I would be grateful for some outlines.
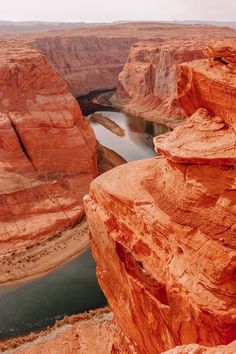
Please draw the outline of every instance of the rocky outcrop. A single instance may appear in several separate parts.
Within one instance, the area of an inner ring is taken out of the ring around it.
[[[89,196],[85,198],[86,211],[92,235],[91,242],[94,256],[97,263],[97,275],[102,288],[114,313],[117,325],[116,339],[113,348],[113,353],[125,353],[152,354],[161,353],[171,349],[170,353],[209,353],[234,353],[235,343],[229,344],[236,339],[236,286],[235,279],[236,251],[235,232],[236,206],[235,183],[236,179],[235,164],[235,148],[236,136],[234,128],[235,121],[234,110],[236,77],[234,72],[236,42],[228,44],[213,44],[206,52],[209,58],[180,66],[180,79],[178,85],[178,93],[183,109],[188,115],[194,113],[184,124],[172,132],[155,139],[155,148],[162,156],[158,158],[130,163],[119,167],[99,177],[92,183]]]
[[[87,122],[83,117],[76,101],[69,92],[66,85],[52,68],[43,54],[22,42],[8,41],[1,41],[0,72],[0,203],[0,254],[14,252],[38,242],[43,238],[50,237],[68,226],[78,222],[83,214],[82,197],[87,192],[89,184],[96,174],[96,141],[92,130]]]
[[[202,50],[203,43],[196,41],[183,41],[179,40],[167,44],[149,43],[141,43],[135,44],[132,48],[129,55],[128,61],[123,70],[119,76],[119,82],[117,96],[128,96],[129,100],[124,109],[132,114],[143,117],[147,119],[158,120],[165,122],[164,118],[170,119],[175,119],[179,120],[186,117],[184,112],[179,104],[177,93],[178,64],[184,62],[196,59],[203,58]]]
[[[188,65],[180,65],[180,71],[179,94],[179,99],[186,113],[189,115],[193,114],[197,109],[203,107],[207,109],[223,119],[225,123],[234,128],[235,126],[236,103],[235,99],[236,95],[236,89],[235,74],[236,76],[235,58],[236,52],[234,48],[230,48],[231,42],[225,42],[225,46],[217,42],[209,46],[204,52],[208,59],[200,62],[193,62]]]
[[[134,115],[174,126],[181,120],[186,118],[186,110],[183,109],[179,100],[177,89],[177,82],[179,75],[179,64],[192,61],[194,67],[194,60],[204,58],[202,51],[209,39],[203,36],[200,32],[197,37],[186,38],[182,35],[178,41],[176,38],[169,41],[157,42],[159,41],[141,42],[132,46],[127,62],[119,76],[119,80],[117,92],[113,99],[114,103],[120,105],[126,111]],[[222,34],[213,33],[216,38],[220,38]],[[215,73],[211,72],[212,77],[215,77]],[[204,93],[209,97],[209,92],[208,92]],[[212,94],[212,101],[215,98]],[[199,104],[202,103],[196,98]],[[216,57],[219,54],[215,53]],[[233,53],[231,55],[233,59]]]
[[[137,76],[140,80],[144,76],[150,75],[151,66],[148,60],[154,56],[154,52],[157,51],[158,45],[162,43],[167,43],[168,51],[176,40],[181,39],[187,41],[198,41],[203,35],[209,38],[223,38],[235,36],[235,31],[226,27],[218,27],[206,25],[188,25],[152,23],[133,23],[110,25],[87,28],[81,28],[63,31],[53,31],[43,35],[36,35],[33,40],[35,46],[46,55],[50,63],[54,68],[67,83],[70,90],[74,96],[81,96],[97,90],[103,90],[116,88],[118,83],[118,76],[127,60],[128,54],[131,46],[140,41],[154,40],[155,44],[150,47],[139,48],[141,53],[139,57],[146,57],[146,62],[141,61],[141,65],[144,65],[144,73]],[[166,61],[164,65],[173,64],[189,59],[199,58],[199,46],[189,45],[189,54],[183,47],[182,52],[174,49],[170,53],[176,53],[176,60],[167,55]],[[163,68],[157,69],[157,75],[160,70],[160,80],[167,74],[172,81],[173,75],[166,70],[172,71],[171,66],[166,69]],[[134,73],[132,68],[123,75],[122,84],[126,81],[128,90],[131,84],[127,75]],[[156,84],[154,95],[155,95],[161,83]],[[157,105],[150,99],[147,104]],[[133,63],[128,63],[125,68],[130,68]],[[138,69],[140,62],[136,61],[136,69]],[[160,61],[155,65],[160,66]],[[131,80],[135,78],[133,74]],[[163,93],[167,89],[163,88]],[[133,52],[137,51],[134,47]],[[131,50],[131,59],[133,55]],[[158,55],[155,60],[158,61]],[[149,69],[145,67],[149,65]]]

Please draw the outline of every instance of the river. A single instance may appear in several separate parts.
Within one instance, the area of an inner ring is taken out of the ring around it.
[[[0,285],[0,337],[3,338],[15,336],[41,329],[53,324],[56,320],[61,319],[66,315],[77,314],[106,305],[106,300],[99,286],[96,278],[95,265],[90,249],[74,260],[39,278],[25,283],[18,283],[11,285]],[[120,112],[106,111],[100,111],[101,114],[116,122],[125,132],[124,136],[119,137],[100,124],[93,122],[91,123],[96,135],[98,141],[107,147],[115,151],[128,161],[143,159],[150,157],[155,156],[153,149],[152,138],[157,135],[164,133],[168,130],[165,126],[156,124]]]

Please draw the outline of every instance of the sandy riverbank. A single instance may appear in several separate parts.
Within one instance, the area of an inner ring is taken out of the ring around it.
[[[5,254],[0,257],[1,268],[0,277],[0,283],[7,283],[15,281],[20,281],[29,280],[30,278],[39,276],[63,264],[67,261],[78,255],[89,247],[89,231],[85,216],[77,224],[51,237],[26,248],[15,252],[14,255],[10,254]]]
[[[125,135],[125,131],[115,122],[99,113],[95,113],[91,115],[90,120],[94,122],[98,123],[102,125],[107,129],[118,136],[121,137]]]

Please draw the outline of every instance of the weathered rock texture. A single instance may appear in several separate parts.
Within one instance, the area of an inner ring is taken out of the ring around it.
[[[236,75],[234,73],[236,42],[227,44],[214,44],[207,51],[208,59],[200,60],[193,63],[181,65],[178,92],[183,108],[188,115],[194,113],[184,124],[171,133],[155,139],[155,147],[162,157],[132,163],[121,166],[101,176],[92,183],[89,196],[84,199],[92,235],[91,242],[97,265],[98,278],[116,318],[117,326],[117,334],[112,353],[132,353],[145,354],[161,353],[173,348],[173,353],[212,353],[232,353],[236,344],[229,345],[236,337],[236,283],[235,279],[236,257],[235,223],[236,219],[236,194],[235,149],[236,137],[234,126],[236,120],[234,112]],[[189,347],[175,348],[176,346],[187,345],[193,343],[205,347],[212,347],[212,351],[193,345]],[[227,345],[221,348],[214,347]]]
[[[117,94],[121,96],[128,96],[130,99],[123,109],[137,116],[141,115],[145,118],[154,120],[158,118],[164,122],[163,117],[180,119],[186,117],[184,112],[179,103],[177,91],[178,63],[187,62],[196,59],[203,58],[202,48],[204,44],[200,42],[188,41],[177,41],[166,44],[150,43],[139,43],[133,46],[130,52],[128,61],[123,70],[119,76],[119,84]]]
[[[104,308],[102,309],[92,310],[87,313],[66,317],[62,321],[57,321],[53,328],[48,328],[41,332],[35,332],[25,336],[13,338],[0,343],[0,349],[1,353],[16,354],[37,354],[41,353],[54,354],[110,354],[113,340],[114,327],[112,322],[113,316],[109,308]]]
[[[146,119],[158,121],[164,123],[168,123],[172,125],[177,125],[178,121],[186,117],[185,111],[181,106],[177,91],[177,80],[179,75],[178,68],[178,64],[204,58],[202,51],[209,39],[200,32],[191,37],[183,34],[178,39],[174,38],[170,38],[170,40],[148,42],[141,42],[133,45],[129,54],[128,60],[119,76],[119,82],[117,91],[117,95],[113,99],[115,103],[120,104],[124,110],[137,116],[141,116]],[[216,31],[212,36],[216,38],[221,38],[222,34]],[[210,75],[215,76],[214,71]],[[226,37],[229,34],[225,33]]]
[[[219,346],[211,348],[204,347],[196,344],[192,344],[184,346],[180,346],[173,349],[169,351],[165,352],[165,354],[214,354],[235,354],[236,350],[236,341],[235,341],[231,343],[231,344],[223,346]]]
[[[47,34],[35,36],[34,41],[34,45],[45,53],[51,64],[67,83],[70,90],[74,96],[79,96],[84,95],[96,90],[117,88],[118,76],[127,60],[128,54],[131,46],[139,41],[154,40],[156,44],[165,43],[172,43],[177,39],[191,40],[201,38],[203,34],[208,37],[216,39],[235,36],[235,31],[226,27],[225,28],[206,25],[187,25],[151,23],[130,23],[132,24],[109,25],[91,28],[67,30],[62,32],[56,31]],[[179,54],[188,59],[199,58],[196,52],[193,54]],[[168,59],[165,65],[171,64],[173,59]],[[165,70],[171,70],[170,66]],[[139,62],[135,64],[138,66]]]
[[[209,60],[202,61],[200,66],[198,62],[193,62],[188,65],[184,65],[180,66],[179,99],[187,114],[191,115],[199,108],[203,107],[221,118],[227,124],[231,127],[235,128],[236,102],[235,98],[236,94],[236,81],[235,83],[236,67],[235,61],[236,52],[234,48],[229,48],[232,42],[226,43],[225,46],[216,43],[209,46],[204,52],[209,59]]]
[[[96,90],[114,89],[117,85],[117,78],[122,69],[127,57],[129,49],[136,39],[134,38],[109,38],[90,35],[86,37],[74,36],[36,39],[36,44],[46,55],[56,70],[65,80],[74,96],[78,96],[85,95]]]
[[[1,41],[0,72],[0,213],[0,254],[13,251],[38,241],[42,238],[50,237],[67,226],[79,221],[83,214],[82,197],[87,191],[89,184],[96,174],[96,143],[94,135],[89,125],[82,115],[77,103],[68,90],[66,85],[52,68],[43,54],[23,43]]]

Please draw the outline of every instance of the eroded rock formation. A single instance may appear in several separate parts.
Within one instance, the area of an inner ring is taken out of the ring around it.
[[[83,117],[76,101],[69,92],[66,85],[50,65],[44,55],[30,46],[19,42],[1,40],[0,70],[0,187],[0,254],[15,252],[23,247],[29,246],[43,238],[50,237],[67,226],[78,222],[83,214],[82,197],[87,192],[89,184],[96,174],[96,141],[92,130],[87,122]]]
[[[97,275],[102,288],[114,313],[117,325],[117,333],[113,348],[113,353],[125,353],[152,354],[161,353],[174,348],[170,353],[234,353],[235,343],[229,344],[236,339],[236,284],[235,277],[236,255],[235,226],[236,215],[235,128],[235,87],[236,83],[235,66],[236,42],[226,44],[219,43],[210,46],[206,51],[208,58],[180,66],[180,78],[178,86],[178,93],[182,107],[187,115],[193,115],[186,123],[170,133],[155,139],[155,148],[162,156],[158,158],[126,164],[106,173],[98,178],[92,183],[89,196],[85,198],[86,210],[91,230],[91,242],[94,256],[97,263]]]
[[[110,25],[80,29],[67,30],[62,32],[58,31],[53,31],[43,35],[36,35],[33,41],[36,47],[45,53],[50,63],[67,83],[70,90],[74,96],[78,96],[85,95],[93,91],[98,90],[116,88],[118,81],[118,76],[127,60],[128,54],[131,46],[139,41],[154,40],[156,46],[162,43],[167,43],[168,50],[178,38],[187,41],[198,41],[203,35],[207,38],[217,39],[235,36],[235,31],[226,27],[218,27],[206,25],[188,25],[152,23],[131,23],[126,24]],[[184,46],[180,43],[183,48],[176,52],[176,58],[174,59],[167,55],[167,59],[164,63],[165,69],[162,68],[163,75],[172,70],[169,64],[171,64],[189,59],[199,58],[199,46],[194,46],[189,43],[189,54],[184,50]],[[153,57],[153,52],[158,48],[149,48],[145,55],[147,60]],[[132,74],[131,79],[136,83],[133,73],[128,70],[126,79],[121,81],[129,81],[128,74]],[[142,57],[146,47],[140,48],[141,56]],[[150,72],[150,62],[143,63],[141,60],[142,65],[149,65]],[[146,102],[153,107],[156,102]],[[138,60],[135,64],[137,69],[140,63]],[[173,74],[169,73],[171,81],[173,78]],[[156,84],[154,96],[158,88]],[[144,72],[149,70],[145,67]],[[129,83],[127,89],[129,89]]]
[[[178,120],[185,117],[185,113],[179,104],[177,93],[177,87],[178,65],[179,63],[191,61],[191,60],[203,58],[202,48],[204,44],[198,41],[188,42],[179,40],[167,44],[149,43],[139,43],[132,46],[127,63],[119,76],[119,82],[117,96],[128,96],[129,100],[125,105],[124,109],[132,114],[149,119],[158,119],[165,123],[164,117],[170,120],[174,118]]]
[[[128,60],[119,76],[119,80],[117,94],[113,99],[115,103],[120,104],[124,110],[137,116],[141,116],[146,119],[157,121],[175,126],[181,119],[186,118],[186,111],[189,113],[188,109],[183,109],[179,100],[177,89],[177,80],[179,76],[179,64],[182,63],[204,58],[202,51],[209,39],[200,32],[197,36],[190,38],[184,35],[180,36],[178,40],[174,38],[160,42],[156,41],[142,42],[133,45],[129,54]],[[220,38],[222,34],[214,33],[215,38]],[[209,92],[204,92],[203,96],[209,97]],[[195,98],[200,106],[202,102],[200,102],[199,98]],[[215,72],[210,73],[215,79]],[[210,96],[214,102],[215,96]],[[220,52],[215,54],[220,56]],[[212,89],[208,86],[208,91]]]
[[[109,38],[90,35],[83,37],[77,35],[72,36],[52,38],[44,38],[35,40],[37,47],[44,52],[49,60],[61,76],[67,83],[73,95],[78,96],[85,95],[93,91],[111,89],[117,87],[117,79],[126,60],[130,46],[137,40],[134,38]]]

